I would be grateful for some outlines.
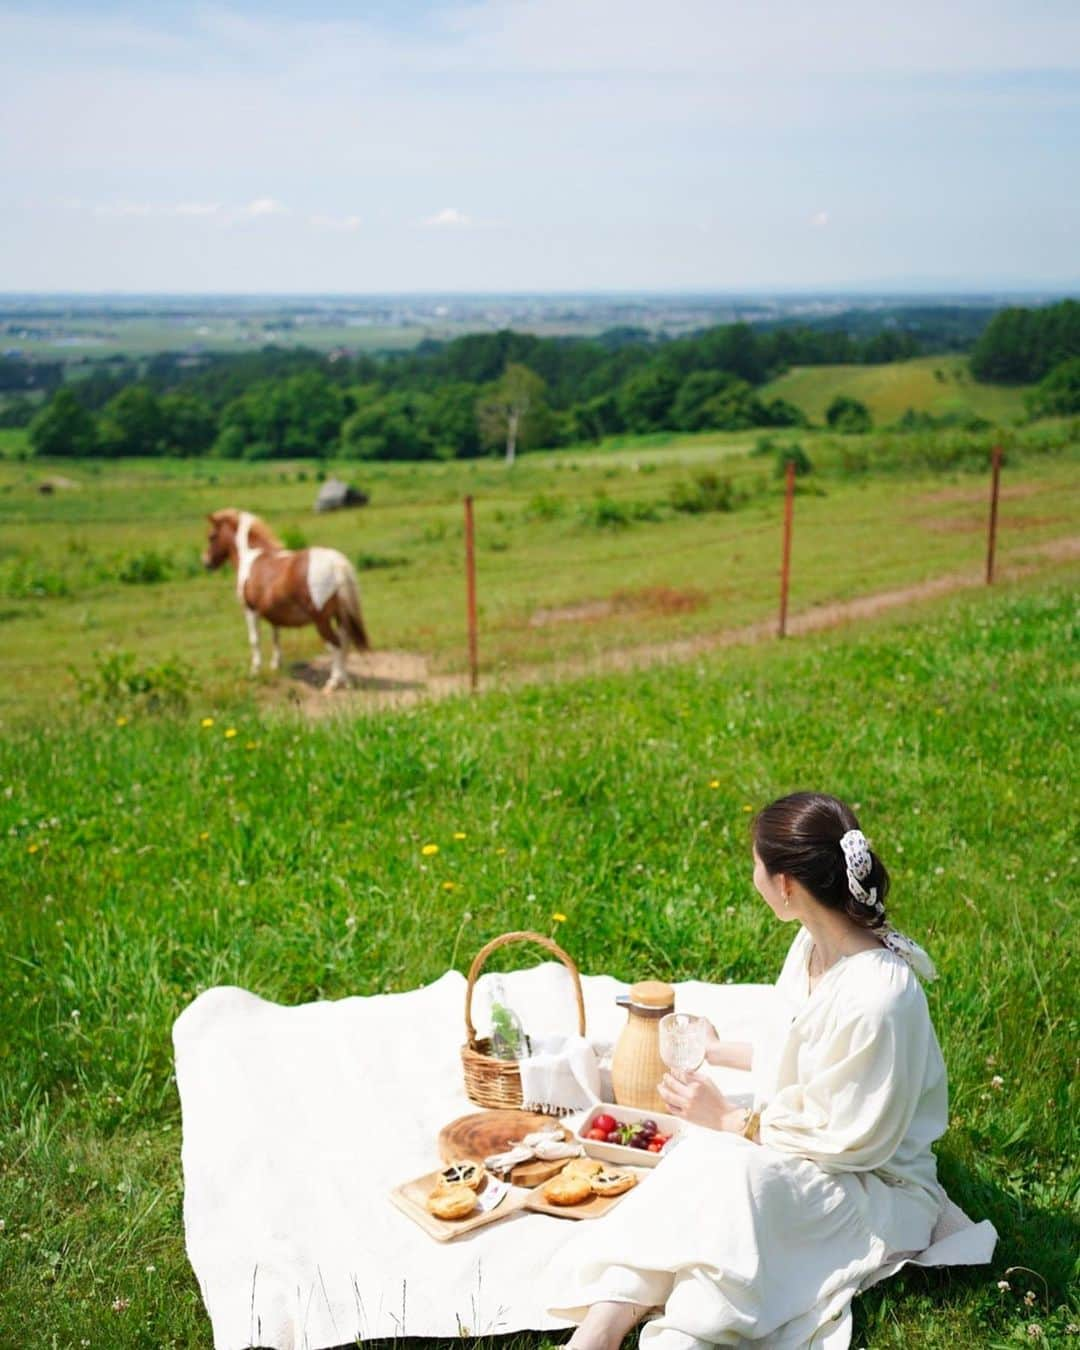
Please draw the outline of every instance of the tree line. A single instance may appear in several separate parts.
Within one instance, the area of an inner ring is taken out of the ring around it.
[[[241,354],[160,353],[141,361],[112,357],[57,388],[43,406],[25,400],[16,410],[38,455],[216,455],[247,460],[336,455],[356,459],[466,458],[501,450],[511,459],[519,450],[593,441],[622,432],[733,430],[802,425],[806,418],[794,404],[761,395],[761,386],[791,365],[891,361],[915,355],[929,339],[926,327],[918,335],[898,325],[855,336],[834,326],[753,326],[736,322],[677,339],[657,339],[641,329],[617,328],[593,338],[543,338],[510,330],[421,343],[409,352],[361,356],[272,347]],[[867,423],[862,411],[838,409],[829,422],[858,429]]]

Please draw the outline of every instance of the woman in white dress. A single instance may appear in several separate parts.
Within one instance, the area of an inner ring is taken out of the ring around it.
[[[861,1283],[893,1254],[920,1252],[927,1246],[945,1198],[937,1183],[932,1144],[947,1128],[946,1071],[918,978],[935,975],[927,954],[888,926],[884,912],[889,877],[847,804],[825,794],[797,793],[766,806],[753,825],[754,886],[779,920],[801,924],[777,983],[779,1014],[773,1033],[754,1046],[710,1039],[708,1063],[754,1070],[754,1109],[733,1106],[705,1073],[665,1076],[659,1090],[671,1113],[696,1126],[648,1180],[602,1220],[580,1225],[559,1260],[560,1304],[550,1312],[580,1323],[569,1344],[576,1350],[616,1350],[625,1334],[643,1318],[642,1350],[692,1350],[749,1343],[787,1349],[848,1344],[848,1304]]]

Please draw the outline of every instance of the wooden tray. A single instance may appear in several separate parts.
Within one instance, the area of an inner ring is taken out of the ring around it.
[[[587,1200],[573,1206],[561,1206],[552,1204],[544,1199],[539,1191],[530,1191],[527,1195],[525,1206],[530,1211],[549,1215],[560,1218],[579,1219],[592,1219],[601,1217],[637,1188],[633,1187],[617,1196],[603,1196],[593,1195]],[[620,1168],[619,1170],[633,1172],[638,1178],[639,1186],[650,1174],[646,1169],[630,1168]]]
[[[563,1123],[554,1117],[511,1108],[485,1110],[461,1117],[451,1122],[440,1131],[438,1141],[439,1156],[447,1163],[466,1160],[482,1163],[487,1156],[506,1151],[511,1142],[519,1142],[526,1134]],[[567,1162],[566,1158],[548,1162],[535,1160],[520,1164],[512,1169],[508,1179],[515,1186],[531,1188],[549,1179],[560,1171]]]
[[[521,1210],[531,1195],[528,1191],[511,1187],[497,1207],[485,1213],[480,1213],[456,1220],[444,1220],[430,1214],[425,1203],[440,1173],[436,1170],[401,1185],[390,1192],[390,1200],[437,1241],[445,1242],[511,1215]]]

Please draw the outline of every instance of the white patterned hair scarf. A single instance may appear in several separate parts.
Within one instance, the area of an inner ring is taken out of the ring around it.
[[[867,890],[862,884],[872,872],[872,858],[868,842],[861,830],[848,830],[839,841],[845,860],[849,890],[855,901],[880,915],[884,915],[884,906],[878,899],[876,886]],[[930,982],[937,977],[936,967],[926,951],[911,939],[889,926],[876,933],[886,948],[905,961],[920,978]]]

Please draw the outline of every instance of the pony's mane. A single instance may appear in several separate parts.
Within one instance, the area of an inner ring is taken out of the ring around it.
[[[272,551],[283,551],[284,545],[266,523],[249,511],[251,519],[248,537],[250,545]],[[241,512],[238,508],[227,508],[213,513],[211,519],[216,523],[227,521],[235,533],[238,529]]]
[[[284,549],[284,545],[266,524],[260,518],[253,516],[249,532],[249,542],[255,546],[273,551],[280,551]]]

